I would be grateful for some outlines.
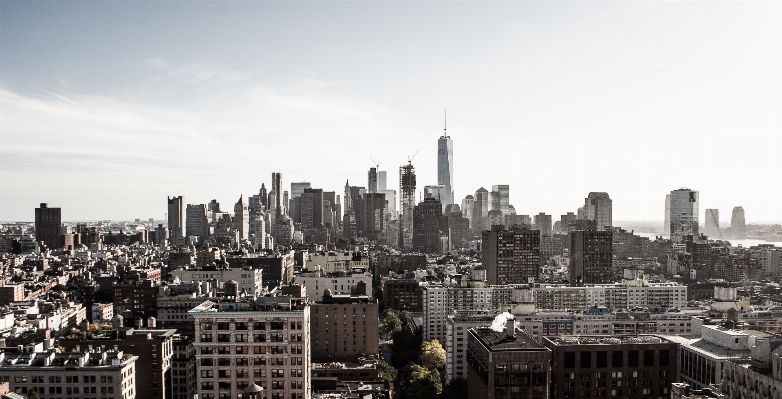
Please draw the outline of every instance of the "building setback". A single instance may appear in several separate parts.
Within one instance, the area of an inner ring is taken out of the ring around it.
[[[569,337],[543,337],[543,344],[552,350],[552,368],[551,399],[559,399],[581,397],[599,398],[603,397],[618,398],[669,398],[672,383],[677,381],[677,344],[656,336],[648,336],[618,338],[609,336]]]

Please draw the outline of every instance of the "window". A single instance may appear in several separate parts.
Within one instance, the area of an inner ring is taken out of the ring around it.
[[[228,322],[218,322],[217,325],[217,329],[220,330],[227,331],[225,330],[230,330],[230,323]]]
[[[637,367],[639,364],[639,351],[637,350],[632,350],[628,351],[628,366],[631,367]]]
[[[584,351],[585,352],[580,352],[580,367],[583,368],[591,368],[592,364],[592,356],[591,358],[592,353]]]
[[[575,352],[565,352],[564,357],[564,368],[568,369],[569,368],[575,368]]]
[[[624,355],[623,351],[613,351],[612,354],[612,367],[623,367],[623,361]]]
[[[601,367],[608,367],[607,356],[607,351],[598,351],[596,355],[596,363],[597,361],[596,367],[600,368]]]

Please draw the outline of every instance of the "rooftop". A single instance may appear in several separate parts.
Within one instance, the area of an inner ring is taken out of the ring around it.
[[[546,337],[547,340],[558,346],[577,345],[607,345],[630,344],[659,344],[667,341],[657,336],[645,335],[640,336],[626,337],[596,336],[578,336],[556,337]]]
[[[469,331],[474,335],[482,345],[490,351],[518,351],[545,350],[547,349],[525,333],[517,330],[513,336],[509,336],[504,332],[499,332],[488,327],[478,327]]]

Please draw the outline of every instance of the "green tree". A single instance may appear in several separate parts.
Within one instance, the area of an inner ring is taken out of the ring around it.
[[[444,368],[446,361],[446,352],[437,338],[429,341],[425,341],[421,343],[419,359],[420,364],[429,369],[441,370]]]
[[[399,317],[396,311],[391,310],[387,310],[385,313],[384,321],[387,330],[391,333],[393,333],[400,330],[402,326],[402,322]]]
[[[417,364],[411,363],[405,368],[406,381],[405,397],[411,399],[436,399],[443,389],[439,371],[430,369]]]
[[[398,373],[397,369],[392,366],[386,362],[382,360],[378,360],[377,367],[380,373],[382,378],[390,383],[392,383],[397,379]]]
[[[37,388],[32,388],[32,390],[28,393],[27,398],[30,399],[40,399],[40,397],[36,389]]]
[[[420,354],[420,341],[418,337],[411,332],[409,328],[402,328],[392,334],[393,346],[393,363],[396,367],[400,368],[405,366],[409,363],[417,361]]]

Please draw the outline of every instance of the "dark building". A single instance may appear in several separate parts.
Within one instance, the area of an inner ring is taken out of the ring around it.
[[[469,242],[473,240],[474,237],[472,231],[469,226],[469,221],[463,214],[458,205],[446,205],[446,212],[442,220],[442,228],[444,231],[448,231],[451,238],[451,248],[465,248],[469,246]]]
[[[487,327],[480,327],[469,330],[467,339],[468,387],[468,399],[526,398],[533,399],[549,399],[549,384],[552,378],[551,365],[552,352],[522,331],[515,331],[514,320],[509,320],[506,325],[505,331],[499,332]]]
[[[323,225],[323,210],[324,194],[322,189],[305,188],[300,198],[299,205],[299,219],[301,223],[302,229],[305,233],[316,226]]]
[[[289,284],[293,278],[294,266],[294,251],[286,253],[277,253],[267,256],[228,256],[226,260],[230,268],[241,268],[262,269],[262,280],[265,286],[268,286],[269,290],[281,285]]]
[[[404,274],[405,272],[420,269],[425,269],[427,264],[426,256],[421,254],[390,254],[381,252],[376,254],[371,263],[374,285],[381,286],[382,277],[387,277],[392,272],[399,274]]]
[[[543,344],[552,350],[552,376],[550,398],[558,399],[584,397],[599,398],[670,398],[671,384],[678,379],[677,358],[678,344],[653,336],[627,337],[576,337],[563,338],[559,337],[543,337]]]
[[[195,397],[197,380],[195,358],[194,340],[192,336],[175,334],[173,338],[173,355],[171,361],[171,369],[174,377],[172,383],[173,399],[190,399]]]
[[[360,357],[378,355],[378,328],[379,306],[377,300],[370,300],[368,296],[352,296],[348,294],[342,294],[332,295],[328,289],[322,301],[310,305],[311,341],[311,352],[313,361],[356,360]]]
[[[43,242],[48,248],[53,249],[60,248],[61,244],[62,229],[61,208],[49,208],[47,203],[41,203],[39,208],[35,208],[35,234],[37,242]]]
[[[482,231],[482,244],[483,266],[486,270],[488,284],[492,285],[515,284],[525,284],[538,278],[540,267],[540,230],[531,230],[526,226],[518,226],[508,229],[501,225],[493,225],[490,231]]]
[[[590,221],[587,229],[574,231],[570,233],[569,267],[570,283],[601,284],[613,282],[612,230],[598,232],[594,222]]]
[[[422,312],[422,291],[419,282],[414,279],[389,279],[384,282],[383,289],[383,301],[384,309],[407,310],[413,312]]]
[[[383,237],[386,228],[385,223],[386,203],[385,194],[381,193],[367,193],[362,197],[354,199],[353,210],[355,210],[357,234],[358,237],[364,237],[371,241],[376,241]]]
[[[115,308],[115,313],[125,315],[122,311],[128,310],[131,318],[140,318],[144,319],[157,316],[157,302],[159,297],[163,295],[165,288],[160,286],[158,282],[147,279],[124,284],[115,284],[113,287],[113,301]]]
[[[413,251],[431,254],[440,254],[442,248],[440,239],[442,212],[442,206],[440,201],[434,198],[425,198],[424,201],[419,203],[413,210],[413,234],[412,247]]]

